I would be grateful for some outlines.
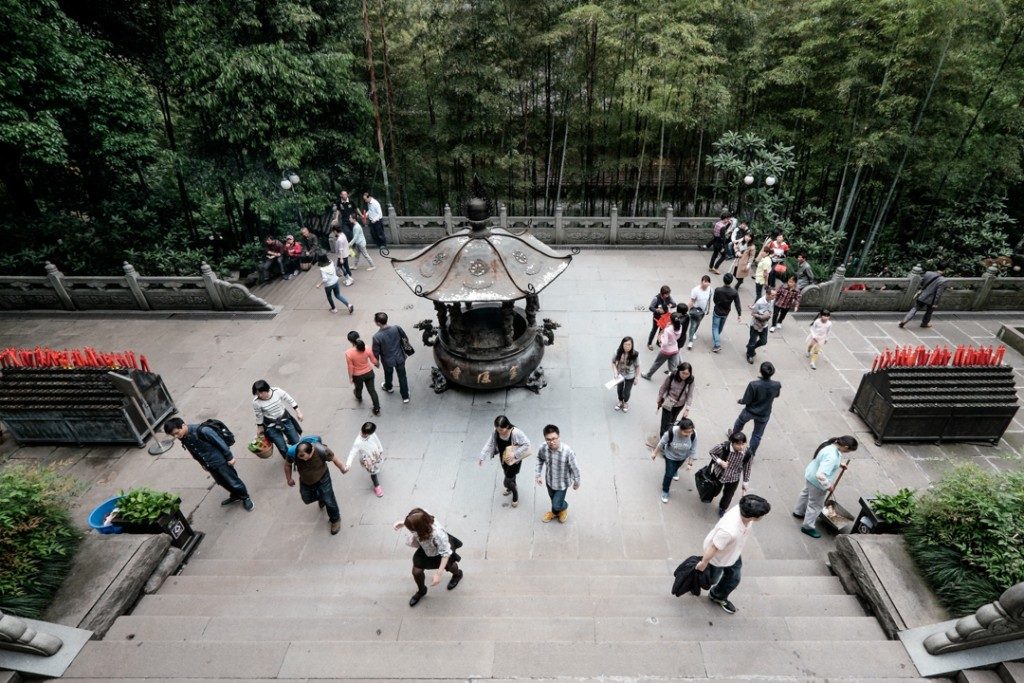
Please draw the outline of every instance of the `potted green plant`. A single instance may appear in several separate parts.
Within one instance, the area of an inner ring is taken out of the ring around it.
[[[139,487],[121,492],[112,521],[123,529],[124,533],[168,533],[171,537],[173,546],[183,548],[191,542],[195,534],[180,509],[181,498],[174,494],[158,491],[144,487]]]
[[[905,487],[893,494],[884,494],[877,492],[873,498],[860,498],[861,511],[854,525],[854,532],[873,534],[901,533],[912,517],[916,506],[916,491]]]

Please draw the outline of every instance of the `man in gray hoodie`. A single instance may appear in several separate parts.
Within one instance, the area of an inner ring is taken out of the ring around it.
[[[917,295],[913,306],[899,324],[901,329],[914,318],[920,308],[925,310],[921,328],[931,328],[930,322],[932,314],[948,285],[948,279],[943,275],[948,266],[944,263],[938,263],[934,271],[927,271],[922,278],[920,291]]]

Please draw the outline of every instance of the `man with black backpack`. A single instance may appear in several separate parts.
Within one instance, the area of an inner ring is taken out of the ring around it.
[[[228,505],[241,500],[246,511],[252,511],[254,506],[246,487],[239,477],[234,465],[235,459],[229,447],[235,443],[234,434],[219,420],[211,419],[199,424],[187,424],[180,418],[174,417],[167,420],[162,427],[164,432],[180,441],[182,445],[201,466],[209,473],[216,483],[229,492],[230,496],[222,501],[221,505]]]

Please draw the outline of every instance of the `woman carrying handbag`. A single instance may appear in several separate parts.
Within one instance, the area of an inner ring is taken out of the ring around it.
[[[530,443],[525,433],[513,425],[505,415],[498,415],[494,421],[494,429],[480,454],[478,461],[478,466],[483,466],[485,458],[499,456],[504,476],[503,484],[504,488],[503,496],[512,495],[511,507],[516,508],[519,503],[519,495],[516,478],[521,469],[522,461],[530,455]]]

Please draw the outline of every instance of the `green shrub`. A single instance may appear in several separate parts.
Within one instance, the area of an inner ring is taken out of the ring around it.
[[[161,515],[170,513],[177,509],[180,503],[180,498],[175,494],[157,491],[143,487],[137,487],[126,492],[122,491],[117,506],[117,519],[127,522],[141,524],[154,523]]]
[[[81,535],[72,523],[68,510],[70,500],[79,488],[77,482],[60,474],[53,467],[6,466],[0,473],[0,610],[28,618],[38,618],[49,605],[70,569]]]
[[[997,599],[1003,590],[1024,579],[1024,513],[1024,472],[995,474],[986,472],[973,465],[964,465],[955,469],[920,497],[905,535],[910,553],[944,606],[955,616],[969,614],[984,603]]]
[[[877,491],[871,503],[872,509],[880,521],[892,524],[907,524],[912,518],[916,505],[915,489],[902,488],[895,494],[883,494]]]

